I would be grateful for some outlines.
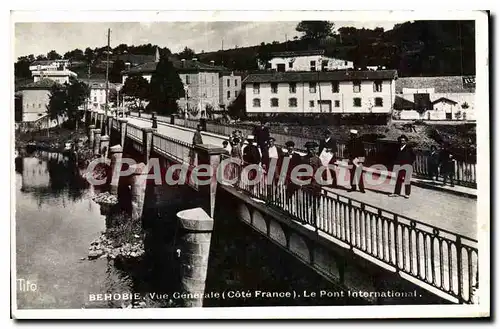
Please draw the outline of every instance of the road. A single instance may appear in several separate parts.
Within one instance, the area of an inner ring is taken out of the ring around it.
[[[369,205],[389,211],[444,229],[475,239],[477,235],[477,203],[475,199],[443,192],[412,186],[412,191],[409,200],[402,197],[391,198],[387,196],[394,190],[394,182],[387,181],[383,184],[371,185],[366,184],[367,190],[365,194],[358,192],[348,193],[347,189],[349,185],[348,181],[341,184],[340,188],[329,188],[328,190],[332,193],[351,198]],[[192,129],[183,128],[158,122],[157,133],[187,142],[192,142],[193,133]],[[228,137],[203,132],[203,143],[216,145],[222,147],[222,141]],[[132,117],[128,117],[128,122],[139,127],[151,127],[151,121]]]

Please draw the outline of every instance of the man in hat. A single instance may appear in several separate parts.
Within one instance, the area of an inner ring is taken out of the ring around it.
[[[262,162],[265,166],[266,170],[269,171],[270,167],[270,163],[271,163],[273,159],[277,167],[275,172],[279,173],[279,162],[283,157],[283,150],[279,147],[275,145],[275,139],[274,137],[270,137],[267,144],[267,149],[268,151],[266,155],[262,154]]]
[[[270,133],[268,128],[265,124],[265,122],[262,118],[259,125],[254,128],[253,133],[257,145],[261,151],[262,156],[266,157],[267,155],[267,144],[270,137]]]
[[[288,141],[285,143],[286,149],[286,153],[284,153],[281,163],[280,172],[284,170],[285,178],[285,186],[286,205],[289,210],[293,213],[296,208],[296,193],[300,186],[294,182],[291,178],[291,174],[294,168],[302,163],[302,158],[299,154],[295,152],[295,143],[292,141]]]
[[[202,128],[202,126],[201,125],[197,125],[197,129],[194,134],[192,142],[193,145],[203,144],[203,139],[201,134]]]
[[[326,129],[323,133],[324,137],[320,142],[318,151],[320,155],[326,147],[330,148],[334,155],[337,151],[337,144],[335,140],[332,136],[332,134],[330,130]]]
[[[446,181],[449,180],[451,187],[454,187],[454,183],[453,178],[454,180],[455,164],[455,160],[451,151],[449,143],[445,142],[442,147],[442,149],[439,154],[439,162],[441,170],[443,177],[443,185],[446,185]]]
[[[307,142],[304,146],[307,150],[307,154],[303,158],[302,163],[310,166],[312,170],[312,176],[304,176],[304,178],[308,180],[310,179],[310,183],[306,185],[303,185],[303,190],[305,193],[305,200],[309,200],[307,205],[311,207],[309,213],[312,216],[308,219],[315,221],[317,217],[319,204],[319,198],[321,194],[322,186],[315,180],[315,175],[317,171],[322,165],[321,161],[317,154],[317,150],[318,144],[315,142]],[[307,222],[306,218],[303,219]]]
[[[350,138],[346,146],[346,152],[348,156],[349,161],[350,179],[351,190],[348,191],[351,192],[356,191],[356,186],[357,184],[361,193],[365,193],[363,178],[363,168],[362,163],[364,162],[365,152],[363,143],[359,140],[358,135],[358,131],[353,129],[354,130],[350,130]]]
[[[399,146],[395,159],[396,159],[394,165],[397,166],[411,166],[411,171],[412,171],[413,163],[415,160],[415,155],[411,147],[407,144],[409,139],[404,135],[402,135],[398,138]],[[393,193],[388,196],[392,197],[400,196],[402,183],[405,182],[405,198],[409,198],[411,191],[411,176],[412,172],[408,172],[403,168],[402,168],[393,173],[398,176],[397,177],[394,193]]]
[[[247,167],[251,165],[259,165],[261,161],[261,156],[253,135],[248,135],[247,138],[248,144],[243,149],[243,166]],[[256,186],[254,181],[257,176],[257,171],[254,169],[248,171],[248,182],[253,182],[253,185],[251,186],[252,194],[256,194]]]

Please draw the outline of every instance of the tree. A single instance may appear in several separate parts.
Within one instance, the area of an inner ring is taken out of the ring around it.
[[[90,91],[89,87],[85,83],[73,78],[69,82],[62,85],[56,83],[52,86],[49,98],[49,103],[47,106],[47,112],[50,119],[57,120],[57,124],[59,125],[59,117],[64,115],[68,117],[68,122],[76,126],[81,119],[83,113],[77,109],[85,102],[85,100],[89,97]]]
[[[62,85],[57,83],[52,86],[51,91],[49,97],[49,102],[46,106],[48,115],[51,120],[56,120],[59,126],[59,117],[65,114],[66,110],[66,93]]]
[[[123,95],[127,96],[132,99],[135,103],[136,110],[137,109],[141,108],[142,101],[147,100],[150,86],[147,80],[141,76],[132,76],[127,78],[121,92]]]
[[[151,78],[149,98],[150,102],[148,106],[151,109],[156,111],[160,114],[172,114],[178,112],[177,100],[185,95],[184,87],[177,71],[169,60],[167,56],[162,56]]]
[[[34,55],[30,54],[32,55],[19,57],[17,62],[14,65],[14,69],[15,77],[22,78],[30,78],[31,76],[31,72],[29,68],[30,64],[35,60]]]
[[[90,95],[90,90],[89,86],[82,81],[72,78],[69,84],[65,84],[66,94],[66,114],[68,118],[69,122],[73,123],[77,125],[81,118],[83,113],[78,109],[85,101]]]
[[[186,46],[183,51],[178,54],[181,59],[191,59],[196,56],[194,50],[191,49]]]
[[[302,39],[323,39],[334,35],[333,33],[334,23],[327,21],[302,21],[296,26],[296,31],[303,33]]]
[[[90,63],[95,59],[94,50],[90,49],[92,48],[87,47],[84,52],[84,56],[87,63]]]
[[[121,76],[121,72],[126,69],[126,67],[125,63],[121,60],[115,60],[113,64],[111,69],[109,73],[109,79],[111,82],[120,83],[122,80]]]
[[[85,57],[84,52],[80,49],[74,49],[74,50],[66,52],[63,57],[65,59],[75,61],[81,61],[85,59]]]
[[[47,59],[50,60],[57,60],[62,58],[62,56],[58,54],[55,50],[51,50],[51,51],[47,53]]]
[[[233,119],[235,118],[244,119],[246,115],[245,111],[246,107],[245,99],[246,101],[245,93],[245,89],[242,89],[240,93],[238,95],[236,99],[234,99],[232,103],[228,105],[228,108],[227,108],[229,116]]]

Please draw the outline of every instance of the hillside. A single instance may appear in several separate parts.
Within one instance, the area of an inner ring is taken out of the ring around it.
[[[399,76],[434,76],[475,75],[475,30],[474,21],[415,21],[396,25],[392,30],[385,31],[381,28],[369,29],[358,29],[351,27],[343,27],[338,29],[333,37],[324,39],[302,40],[298,39],[285,42],[262,43],[258,45],[212,52],[173,54],[180,57],[197,56],[201,62],[208,63],[213,60],[218,65],[223,65],[232,70],[243,72],[250,72],[258,70],[257,59],[267,60],[272,52],[318,49],[324,49],[327,55],[351,61],[360,69],[370,65],[379,65],[398,70]],[[88,48],[84,51],[77,49],[65,53],[64,58],[85,63],[90,57],[94,62],[92,75],[104,73],[102,62],[105,58],[105,47],[92,49]],[[146,61],[155,54],[156,45],[129,46],[122,44],[113,49],[113,54],[120,56],[136,56],[138,61]],[[15,66],[16,77],[26,77],[30,60],[34,60],[34,55],[21,57]],[[80,77],[86,77],[87,67],[76,67],[76,71]],[[160,46],[161,52],[170,54],[170,49]]]

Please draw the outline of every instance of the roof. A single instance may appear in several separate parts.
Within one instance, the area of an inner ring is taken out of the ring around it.
[[[89,85],[91,89],[104,89],[106,88],[106,84],[105,80],[82,80],[85,84]],[[116,89],[120,84],[109,82],[108,81],[108,85],[109,89]]]
[[[272,58],[273,57],[295,57],[306,56],[323,55],[325,54],[325,50],[306,50],[302,51],[291,51],[277,52],[271,53]]]
[[[69,70],[44,70],[38,71],[34,70],[36,71],[32,71],[32,76],[72,76],[76,77],[78,75],[74,72]]]
[[[456,104],[457,104],[457,102],[445,97],[441,97],[437,99],[432,102],[432,104],[439,103],[437,102],[445,101],[449,103]]]
[[[43,65],[48,65],[60,63],[69,63],[69,60],[36,60],[30,64],[30,66]]]
[[[185,60],[183,65],[182,60],[171,59],[172,64],[176,68],[178,72],[187,72],[210,71],[219,72],[224,71],[228,71],[228,69],[222,66],[218,66],[202,63],[198,61],[189,60]],[[148,62],[129,69],[122,72],[124,74],[131,74],[152,73],[155,71],[158,64],[158,62]]]
[[[41,79],[41,80],[31,83],[20,88],[21,90],[28,89],[51,89],[53,85],[57,84],[57,82],[53,80],[49,79]]]
[[[342,70],[340,71],[323,71],[309,72],[311,71],[303,72],[292,71],[284,72],[275,72],[251,74],[243,81],[243,84],[250,83],[281,82],[304,82],[327,81],[362,80],[391,80],[397,78],[397,70],[363,71],[346,71]]]
[[[155,55],[146,55],[126,54],[118,54],[120,55],[115,55],[111,57],[116,61],[117,60],[121,60],[126,63],[128,62],[134,65],[143,64],[143,63],[152,62],[155,60]]]
[[[396,93],[402,93],[403,88],[410,88],[419,89],[434,88],[434,93],[474,93],[476,88],[465,88],[464,85],[462,76],[442,76],[440,77],[403,77],[399,78],[396,82]]]

